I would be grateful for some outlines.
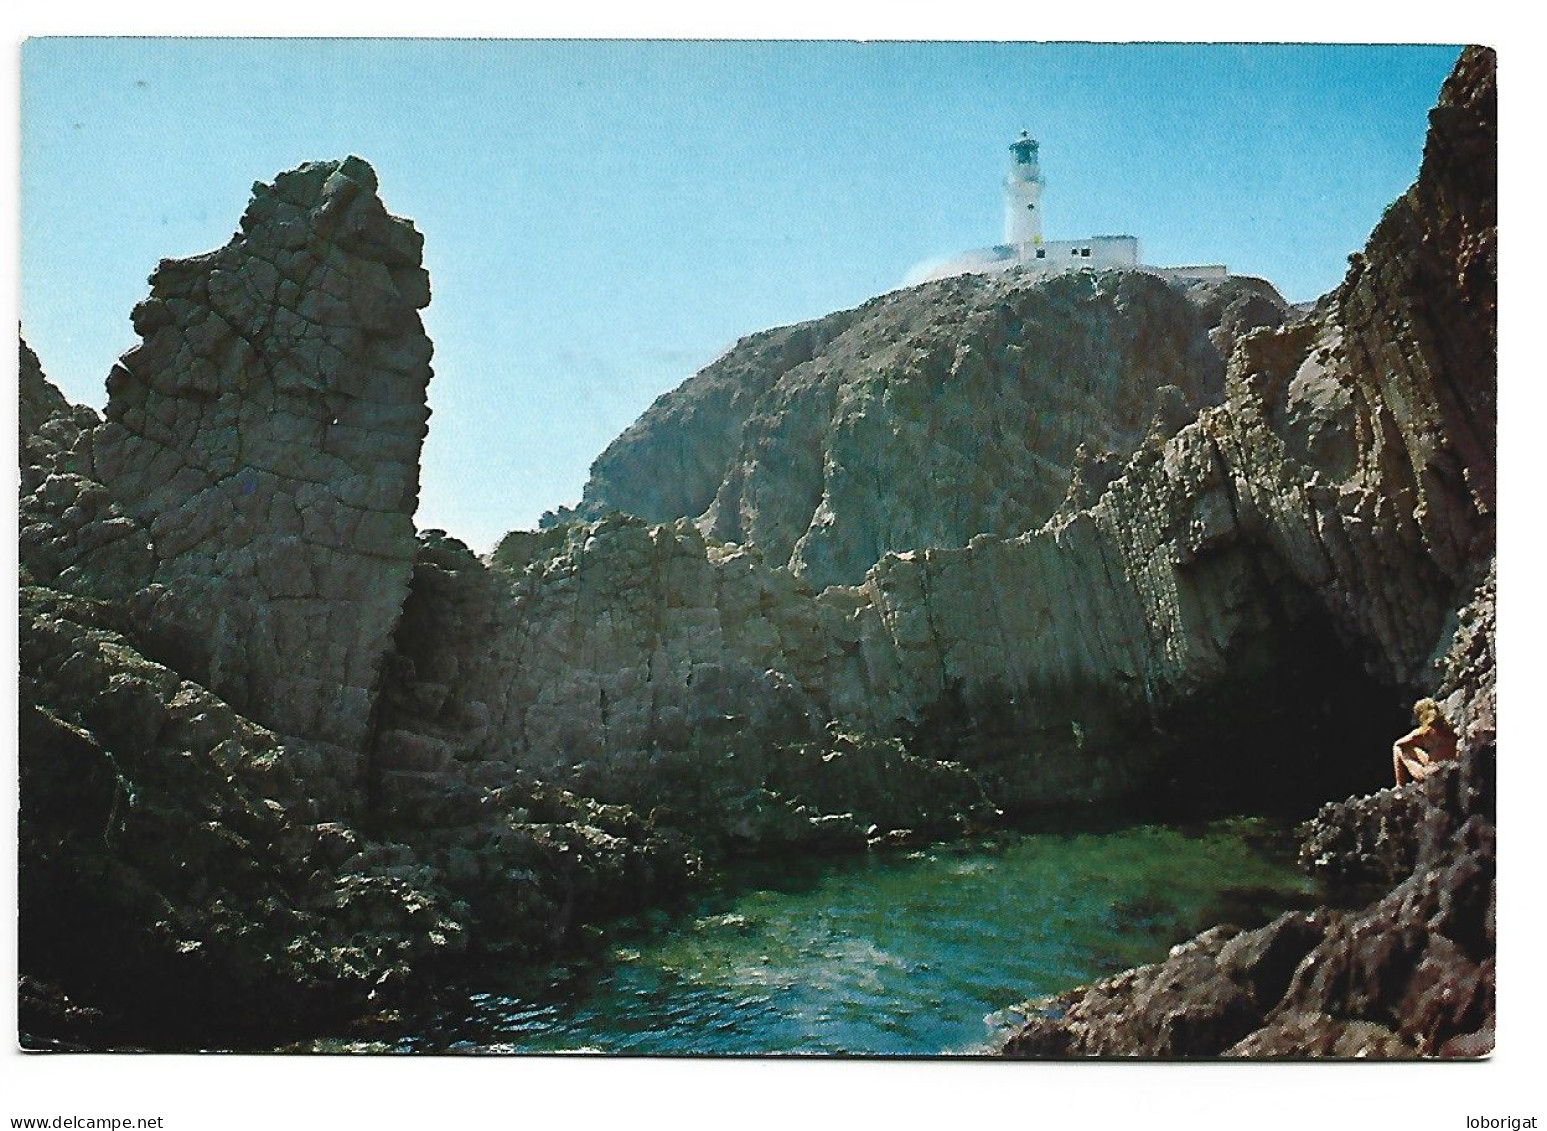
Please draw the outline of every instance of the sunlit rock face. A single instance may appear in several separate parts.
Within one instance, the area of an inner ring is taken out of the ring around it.
[[[828,318],[746,339],[713,365],[662,398],[597,459],[578,514],[593,518],[616,509],[655,521],[689,518],[716,540],[756,546],[769,562],[785,564],[813,586],[856,583],[885,552],[961,546],[978,534],[1013,536],[1039,526],[1065,497],[1078,448],[1125,458],[1149,431],[1167,435],[1222,395],[1223,364],[1201,312],[1176,288],[1147,273],[1082,272],[1046,280],[1024,275],[958,278],[897,292]],[[1258,280],[1220,282],[1242,293],[1255,284],[1273,297],[1271,315],[1282,320],[1283,300]]]
[[[477,786],[499,785],[527,773],[684,829],[705,844],[863,843],[888,833],[960,830],[979,809],[991,810],[978,785],[963,768],[905,748],[896,725],[899,705],[882,675],[867,676],[859,632],[874,650],[887,647],[879,620],[854,621],[855,608],[819,600],[786,569],[767,567],[753,551],[709,543],[689,522],[653,526],[635,518],[616,515],[536,534],[511,534],[486,564],[441,532],[426,533],[392,657],[372,760],[384,819],[412,824],[450,820],[456,810],[477,811]]]
[[[355,750],[363,745],[383,652],[407,591],[413,550],[419,450],[426,431],[430,346],[416,311],[429,301],[428,279],[420,264],[422,239],[409,222],[389,216],[376,194],[375,174],[353,157],[342,162],[308,164],[257,187],[238,232],[225,247],[200,257],[162,263],[151,277],[152,294],[133,311],[142,344],[127,352],[109,376],[106,421],[93,438],[94,472],[119,506],[143,527],[155,554],[150,580],[161,589],[148,614],[181,639],[202,682],[266,726]]]

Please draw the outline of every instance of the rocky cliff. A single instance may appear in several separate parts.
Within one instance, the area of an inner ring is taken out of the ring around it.
[[[1282,320],[1286,306],[1269,285],[1253,279],[1216,284],[1191,304],[1176,290],[1148,275],[1083,273],[1036,284],[1022,277],[963,276],[898,292],[817,321],[747,338],[708,368],[659,400],[596,460],[577,516],[596,519],[615,509],[660,523],[686,517],[717,541],[756,546],[769,563],[784,564],[813,587],[856,582],[887,551],[960,546],[978,534],[1014,535],[1035,527],[1064,499],[1078,448],[1125,458],[1150,429],[1168,433],[1221,395],[1222,361],[1209,335]]]
[[[979,280],[935,284],[779,337],[769,365],[783,375],[737,400],[726,388],[771,339],[755,339],[656,405],[597,468],[624,459],[642,511],[665,503],[669,480],[634,462],[689,449],[695,429],[747,413],[741,438],[817,430],[802,451],[833,450],[837,434],[886,420],[868,459],[910,461],[907,437],[994,433],[1000,386],[1009,419],[1040,418],[1030,402],[1063,404],[1049,373],[1094,373],[1089,387],[1113,392],[1121,366],[1092,349],[1071,306],[1095,309],[1121,342],[1142,319],[1171,320],[1147,359],[1194,359],[1204,376],[1191,382],[1146,369],[1106,412],[1131,431],[1082,428],[1095,397],[1065,414],[1065,430],[1000,454],[1015,471],[986,486],[980,470],[940,469],[938,481],[887,472],[897,488],[833,530],[845,540],[890,507],[909,546],[864,566],[880,545],[850,541],[859,583],[825,587],[801,557],[822,539],[801,521],[780,536],[739,533],[731,543],[704,532],[717,510],[661,527],[616,517],[510,537],[490,567],[516,575],[507,612],[486,626],[494,647],[471,645],[474,713],[495,723],[467,740],[508,760],[635,803],[648,797],[649,763],[664,756],[712,766],[731,747],[764,750],[811,741],[830,728],[876,735],[975,771],[997,804],[1016,807],[1121,796],[1148,783],[1180,796],[1205,790],[1311,806],[1328,791],[1375,787],[1382,769],[1357,755],[1401,725],[1407,690],[1428,680],[1450,616],[1477,578],[1491,523],[1486,484],[1466,488],[1437,394],[1431,346],[1450,321],[1426,279],[1396,279],[1411,261],[1388,256],[1382,269],[1361,267],[1315,317],[1289,322],[1257,288],[1228,296],[1201,288],[1192,302],[1149,276],[1073,276],[1040,284]],[[983,358],[923,379],[901,347],[910,309],[967,324]],[[813,415],[807,397],[820,375],[833,389],[931,389],[912,425],[878,402],[844,422]],[[1006,345],[984,326],[1052,309],[1073,326],[1079,349],[1057,328]],[[1217,339],[1235,344],[1214,405],[1197,405],[1210,396],[1209,316]],[[1056,491],[1021,490],[1044,451],[1060,459]],[[1248,764],[1224,755],[1220,731],[1253,732],[1257,756]],[[1014,534],[975,533],[990,503]],[[736,465],[787,469],[799,460],[781,454]],[[1150,410],[1175,389],[1177,418]],[[1303,693],[1323,706],[1308,719],[1296,701]],[[892,352],[860,353],[861,341],[890,342]],[[1041,501],[1010,520],[1008,509],[1036,495]],[[598,474],[596,492],[622,492]]]
[[[1334,611],[1368,660],[1410,689],[1439,696],[1462,736],[1460,763],[1423,782],[1326,806],[1308,828],[1302,857],[1314,870],[1396,886],[1367,907],[1288,916],[1255,933],[1221,927],[1175,949],[1168,961],[1026,1006],[1026,1023],[1004,1045],[1011,1055],[1470,1056],[1491,1050],[1494,1009],[1494,491],[1496,240],[1495,186],[1496,102],[1493,53],[1469,48],[1440,93],[1418,181],[1385,215],[1341,286],[1304,325],[1248,336],[1232,358],[1228,406],[1201,419],[1231,492],[1233,527],[1250,532]]]

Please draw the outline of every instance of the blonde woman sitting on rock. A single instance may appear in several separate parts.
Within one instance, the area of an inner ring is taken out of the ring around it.
[[[1413,781],[1421,781],[1432,772],[1436,765],[1454,759],[1457,752],[1457,735],[1433,698],[1424,698],[1415,703],[1413,711],[1418,727],[1395,743],[1392,750],[1395,782],[1399,787]]]

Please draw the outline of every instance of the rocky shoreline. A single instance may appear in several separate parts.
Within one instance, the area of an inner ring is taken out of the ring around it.
[[[1388,892],[1358,911],[1326,907],[1288,913],[1255,931],[1222,924],[1174,947],[1166,959],[1069,992],[1025,1003],[1012,1011],[1022,1018],[997,1048],[1005,1056],[1032,1058],[1123,1057],[1152,1058],[1340,1058],[1477,1057],[1492,1052],[1496,1003],[1493,789],[1494,749],[1490,744],[1421,783],[1328,805],[1309,825],[1301,859],[1312,871],[1382,886],[1401,876]]]
[[[1338,291],[1301,313],[1259,279],[1177,288],[1142,273],[951,279],[898,292],[818,321],[752,336],[654,406],[598,459],[581,504],[479,558],[451,535],[413,529],[433,348],[417,315],[431,297],[414,225],[388,213],[365,161],[310,163],[256,187],[239,231],[217,252],[160,265],[132,319],[143,341],[112,370],[105,416],[67,403],[21,346],[21,956],[22,1044],[40,1049],[270,1047],[421,1004],[454,971],[561,952],[585,924],[673,897],[715,861],[735,854],[847,850],[949,836],[1050,805],[1104,805],[1142,794],[1176,810],[1310,806],[1352,792],[1317,818],[1306,853],[1313,868],[1396,885],[1363,911],[1290,916],[1256,932],[1210,931],[1163,963],[1036,1005],[1005,1051],[1021,1055],[1477,1055],[1492,1029],[1495,112],[1492,53],[1469,49],[1440,94],[1418,183],[1386,215]],[[1460,766],[1407,791],[1376,791],[1406,704],[1421,691],[1441,698],[1464,739]]]

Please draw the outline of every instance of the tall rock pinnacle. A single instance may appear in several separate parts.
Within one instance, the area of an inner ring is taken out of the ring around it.
[[[342,162],[310,163],[256,186],[239,231],[224,248],[191,259],[163,261],[151,277],[151,294],[132,313],[142,342],[124,355],[108,377],[107,419],[95,438],[95,472],[125,511],[148,527],[156,559],[153,580],[165,587],[152,616],[186,645],[190,673],[251,717],[280,732],[362,749],[381,663],[406,595],[412,565],[419,454],[429,415],[426,399],[432,349],[417,312],[429,302],[428,277],[420,265],[422,239],[410,222],[389,215],[376,194],[376,175],[365,162],[352,156]]]

